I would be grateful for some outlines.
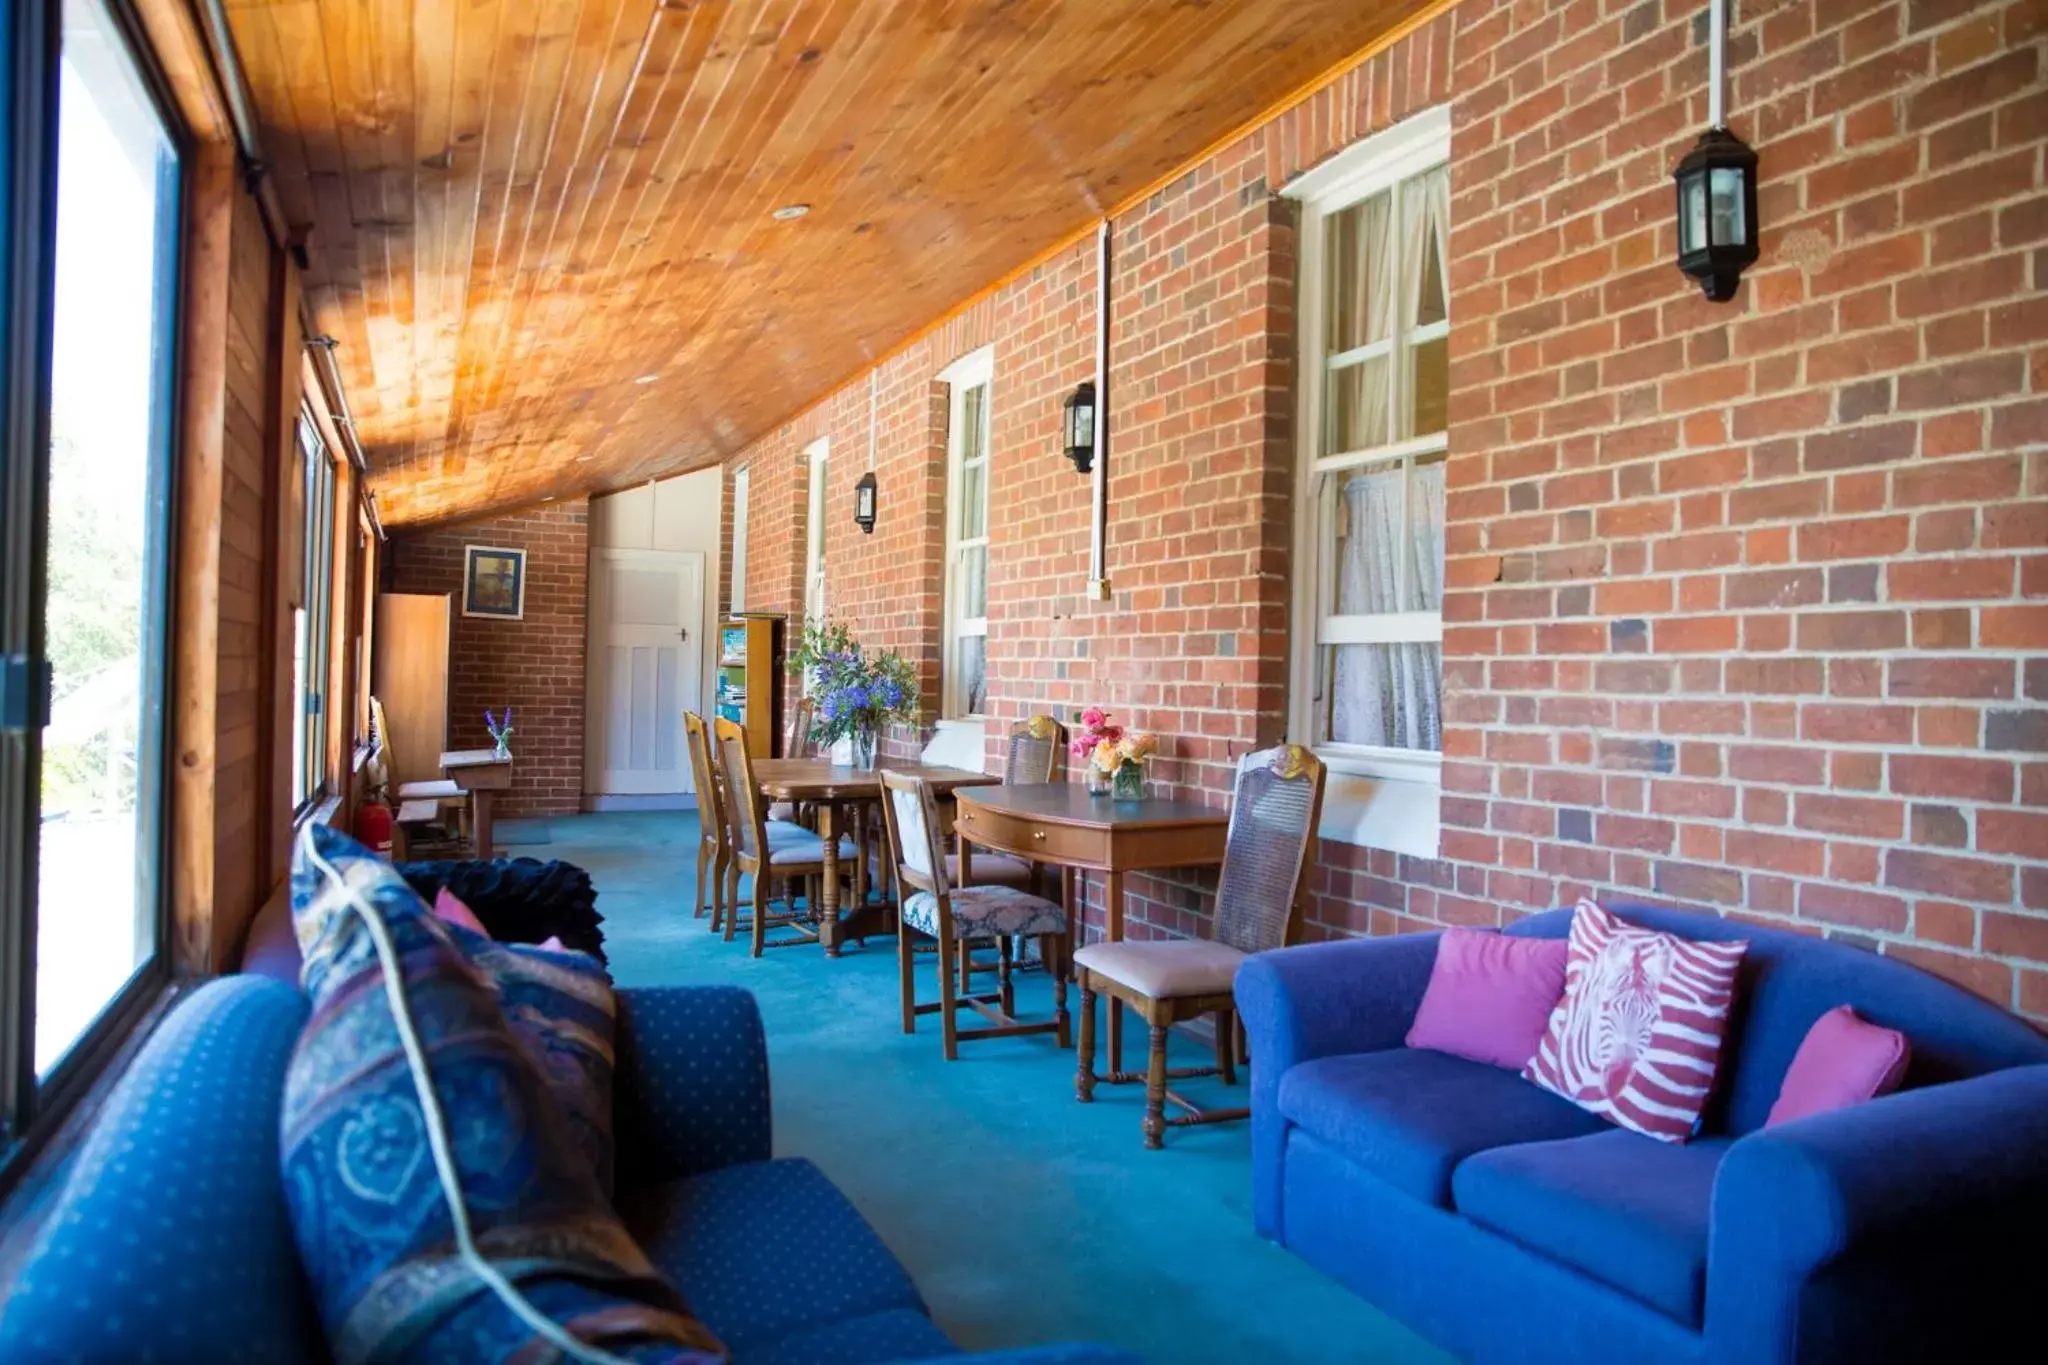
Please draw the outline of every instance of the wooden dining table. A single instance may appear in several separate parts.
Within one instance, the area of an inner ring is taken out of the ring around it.
[[[858,936],[862,926],[853,923],[843,926],[838,922],[838,835],[836,811],[843,806],[880,800],[882,793],[881,770],[924,777],[937,797],[950,798],[961,790],[1000,783],[999,776],[947,766],[885,760],[872,769],[860,769],[817,758],[770,758],[753,760],[752,767],[758,793],[768,800],[815,807],[823,852],[819,938],[827,956],[838,957],[845,937]]]
[[[496,792],[510,789],[513,781],[513,758],[509,755],[500,755],[494,748],[441,752],[440,765],[457,787],[469,795],[471,803],[472,837],[475,858],[488,861],[494,857],[493,836],[494,800]]]
[[[993,786],[960,791],[955,800],[961,884],[973,884],[971,848],[979,847],[1062,868],[1062,895],[1074,932],[1074,947],[1083,947],[1078,876],[1094,871],[1104,878],[1105,940],[1124,939],[1124,877],[1131,872],[1222,865],[1230,815],[1226,809],[1161,796],[1127,802],[1089,793],[1080,783],[1055,783]],[[1121,1073],[1121,1004],[1112,999],[1109,1015],[1110,1072]]]

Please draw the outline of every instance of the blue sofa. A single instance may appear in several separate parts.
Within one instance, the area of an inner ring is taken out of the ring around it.
[[[1685,912],[1617,906],[1624,919],[1694,939],[1749,938],[1720,1081],[1699,1139],[1672,1146],[1616,1128],[1503,1069],[1403,1046],[1436,955],[1437,934],[1310,945],[1259,956],[1242,966],[1234,989],[1253,1048],[1253,1205],[1256,1228],[1462,1358],[1483,1362],[1873,1362],[2014,1359],[2012,1343],[2036,1339],[2048,1209],[2048,1040],[2023,1021],[1922,972],[1864,950]],[[1843,1002],[1912,1040],[1913,1064],[1900,1094],[1763,1130],[1794,1051],[1817,1016]],[[1510,934],[1565,936],[1571,912],[1552,911],[1513,926]]]
[[[0,1309],[0,1361],[296,1362],[329,1358],[298,1262],[279,1181],[279,1122],[285,1068],[308,1007],[298,989],[258,975],[208,982],[177,1008],[145,1046],[100,1115],[64,1191]],[[618,1208],[650,1254],[742,1365],[849,1365],[946,1357],[992,1365],[1132,1365],[1128,1354],[1082,1345],[961,1355],[931,1318],[905,1271],[852,1206],[808,1160],[771,1160],[767,1058],[753,996],[735,987],[621,990],[615,1116],[618,1133]]]

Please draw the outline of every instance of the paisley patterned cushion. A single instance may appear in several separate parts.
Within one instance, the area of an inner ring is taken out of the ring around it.
[[[459,1198],[477,1247],[540,1313],[614,1354],[635,1361],[716,1361],[723,1351],[651,1265],[611,1210],[533,1058],[508,1029],[497,993],[395,871],[342,834],[311,824],[300,837],[292,877],[294,914],[313,1011],[288,1068],[280,1130],[284,1187],[294,1234],[335,1358],[341,1365],[402,1359],[504,1361],[525,1352],[552,1359],[554,1346],[504,1302],[457,1249],[453,1201]],[[437,1110],[456,1188],[444,1188],[432,1139]],[[382,926],[402,1001],[394,1004],[371,917]],[[414,1037],[427,1065],[417,1077],[406,1052]]]
[[[531,1052],[569,1126],[573,1143],[583,1154],[608,1198],[613,1190],[614,1147],[612,1129],[616,1002],[610,976],[594,957],[578,952],[496,942],[456,930],[452,935],[473,964],[482,969],[497,990],[501,1009],[516,1038]]]
[[[1066,914],[1058,904],[1015,888],[1001,885],[976,885],[953,889],[949,894],[955,939],[975,939],[1063,933],[1067,928]],[[938,932],[938,909],[935,896],[921,890],[910,895],[903,903],[902,916],[910,926],[935,937]]]

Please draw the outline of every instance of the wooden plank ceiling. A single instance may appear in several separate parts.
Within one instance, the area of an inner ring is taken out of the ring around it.
[[[573,492],[608,490],[719,461],[801,410],[923,324],[1212,144],[1420,8],[1421,0],[232,0],[229,15],[288,219],[308,229],[307,291],[317,327],[340,341],[337,359],[386,523],[444,521]],[[771,210],[800,202],[812,210],[798,221],[773,220]]]

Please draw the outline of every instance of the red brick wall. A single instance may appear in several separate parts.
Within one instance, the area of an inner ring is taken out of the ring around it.
[[[999,722],[1096,700],[1167,737],[1158,775],[1184,793],[1221,800],[1231,759],[1285,726],[1293,272],[1290,214],[1271,195],[1297,172],[1415,110],[1448,100],[1453,120],[1452,391],[1442,856],[1424,860],[1327,842],[1320,848],[1311,936],[1502,920],[1587,893],[1754,917],[1899,954],[2037,1016],[2048,1016],[2048,646],[2048,223],[2043,10],[2036,4],[1851,0],[1743,6],[1731,38],[1731,124],[1761,152],[1763,257],[1732,304],[1710,305],[1675,268],[1670,167],[1706,122],[1704,7],[1467,1],[1116,220],[1111,420],[1110,602],[1087,601],[1087,485],[1058,455],[1059,400],[1093,369],[1094,245],[1068,250],[976,306],[996,344],[990,703]],[[832,609],[936,650],[936,573],[921,590],[903,565],[935,562],[930,528],[903,553],[832,560]],[[927,502],[944,468],[908,417],[883,424],[883,516]],[[801,486],[773,505],[757,467],[754,563],[794,584],[801,570]],[[1203,884],[1174,879],[1137,886],[1133,915],[1171,932],[1200,928]],[[923,341],[883,365],[884,393],[912,392],[957,351]],[[861,381],[749,454],[783,454],[867,398]],[[858,469],[835,438],[834,548]]]
[[[388,549],[388,584],[393,592],[452,593],[450,711],[450,742],[457,747],[487,747],[491,742],[483,720],[483,710],[514,709],[516,784],[497,804],[502,814],[561,814],[579,811],[583,797],[588,533],[588,502],[562,500],[493,519],[392,535]],[[517,622],[461,615],[464,546],[469,543],[526,549],[524,617]]]

